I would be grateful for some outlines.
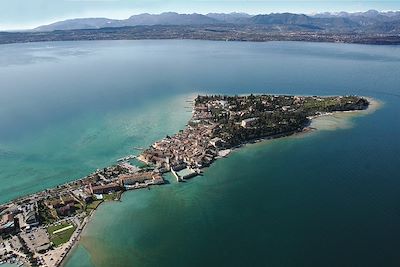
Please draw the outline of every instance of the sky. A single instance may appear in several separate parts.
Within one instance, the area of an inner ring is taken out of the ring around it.
[[[281,12],[286,12],[310,14],[322,12],[334,12],[345,11],[349,12],[366,11],[370,9],[375,9],[381,11],[400,10],[400,0],[385,0],[381,1],[367,0],[338,0],[334,1],[322,0],[246,0],[0,0],[0,30],[11,30],[30,29],[37,26],[51,23],[62,20],[74,18],[93,17],[105,17],[115,19],[125,19],[134,14],[147,13],[151,13],[156,14],[171,11],[181,13],[198,13],[205,14],[211,12],[221,12],[225,13],[234,12],[243,12],[251,14],[265,14]]]

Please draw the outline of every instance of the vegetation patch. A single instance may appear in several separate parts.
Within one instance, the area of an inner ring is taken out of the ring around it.
[[[57,216],[54,215],[55,211],[54,213],[42,202],[44,201],[39,201],[38,203],[38,207],[39,219],[42,224],[50,224],[54,223],[57,219]]]
[[[66,223],[61,223],[63,224],[55,225],[51,226],[47,228],[47,230],[50,236],[50,241],[55,245],[53,246],[58,246],[68,242],[74,232],[76,228],[76,226],[72,224]]]
[[[119,195],[118,192],[114,192],[116,193],[107,194],[103,194],[104,200],[107,201],[112,201],[118,199],[119,199]]]
[[[97,209],[97,207],[104,201],[102,200],[95,200],[93,201],[89,204],[86,206],[86,210],[93,210]]]

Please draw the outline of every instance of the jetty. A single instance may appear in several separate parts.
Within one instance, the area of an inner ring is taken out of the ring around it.
[[[124,162],[128,161],[132,159],[134,159],[137,157],[134,155],[128,155],[128,156],[121,158],[117,159],[117,162]]]

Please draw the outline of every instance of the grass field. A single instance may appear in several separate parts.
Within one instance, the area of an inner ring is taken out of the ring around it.
[[[117,197],[118,199],[118,193],[112,193],[110,194],[103,194],[104,200],[107,201],[112,201],[116,199]]]
[[[50,226],[47,230],[50,236],[50,237],[51,242],[53,242],[54,246],[58,246],[67,242],[75,231],[76,227],[75,225],[66,223],[62,223],[64,224]]]
[[[103,201],[104,200],[96,200],[92,202],[86,206],[86,210],[93,210],[97,208],[99,204],[100,205]]]

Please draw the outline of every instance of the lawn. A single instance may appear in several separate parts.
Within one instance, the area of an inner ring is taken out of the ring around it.
[[[119,192],[114,192],[116,193],[107,194],[103,194],[104,200],[105,201],[112,201],[119,198],[120,194]]]
[[[64,224],[50,226],[47,230],[50,236],[50,237],[51,242],[53,242],[54,246],[58,246],[67,242],[75,231],[76,227],[75,225],[66,223],[62,223]]]
[[[86,210],[93,210],[97,208],[103,201],[104,200],[96,200],[92,202],[86,206]]]

